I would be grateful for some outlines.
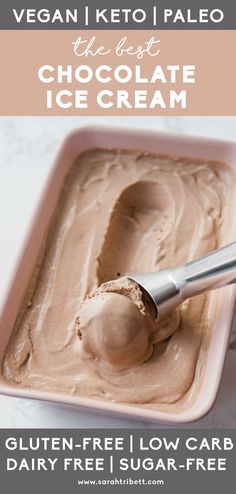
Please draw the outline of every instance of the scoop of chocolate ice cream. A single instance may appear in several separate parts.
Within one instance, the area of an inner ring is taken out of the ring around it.
[[[147,310],[142,298],[142,293],[138,285],[134,282],[125,277],[105,283],[92,293],[81,303],[77,320],[78,333],[82,340],[82,351],[94,358],[102,359],[115,366],[122,368],[129,367],[141,364],[149,358],[153,350],[152,336],[154,321]]]

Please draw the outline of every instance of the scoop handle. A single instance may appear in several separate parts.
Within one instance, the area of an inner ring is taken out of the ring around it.
[[[224,247],[216,250],[195,260],[188,263],[183,266],[183,274],[185,281],[183,288],[183,292],[184,298],[199,294],[203,292],[231,284],[236,283],[236,241]]]

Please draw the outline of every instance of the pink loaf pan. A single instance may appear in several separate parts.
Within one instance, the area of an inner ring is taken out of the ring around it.
[[[31,211],[30,226],[22,248],[16,259],[10,282],[6,287],[4,296],[0,308],[0,363],[1,367],[6,348],[10,337],[35,265],[42,242],[57,202],[63,182],[75,159],[84,151],[98,147],[116,147],[146,151],[177,156],[185,156],[202,159],[222,161],[236,168],[236,143],[199,138],[171,135],[152,131],[94,126],[86,126],[73,131],[65,140],[52,166],[39,200]],[[148,409],[138,405],[121,404],[74,396],[68,394],[34,389],[25,389],[8,385],[0,375],[0,393],[4,395],[43,401],[64,406],[72,406],[82,411],[86,410],[152,422],[159,422],[173,424],[179,424],[191,422],[200,418],[209,412],[215,401],[220,381],[230,334],[236,295],[236,286],[232,285],[218,290],[218,297],[213,329],[206,349],[203,358],[199,358],[196,371],[198,378],[197,391],[190,392],[190,398],[183,410],[171,411],[152,409]],[[236,240],[236,219],[232,218],[231,231],[225,240],[225,244]]]

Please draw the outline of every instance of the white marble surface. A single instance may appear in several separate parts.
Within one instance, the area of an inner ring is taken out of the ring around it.
[[[156,129],[176,133],[205,136],[227,139],[236,141],[236,117],[119,117],[15,117],[0,117],[0,229],[1,233],[0,250],[0,304],[3,297],[6,285],[11,273],[15,257],[22,242],[27,226],[27,212],[37,198],[52,162],[64,136],[72,129],[89,122]],[[157,424],[151,424],[90,414],[37,402],[0,396],[0,427],[4,428],[31,427],[65,428],[108,427],[157,427]],[[208,415],[193,425],[195,427],[236,427],[236,336],[232,335],[231,344],[227,354],[226,362],[219,392],[215,405]]]

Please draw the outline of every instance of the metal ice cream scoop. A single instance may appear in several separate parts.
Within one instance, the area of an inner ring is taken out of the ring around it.
[[[129,278],[139,284],[143,292],[148,294],[155,306],[157,317],[167,314],[187,299],[201,293],[231,284],[236,283],[236,241],[224,247],[214,251],[195,260],[186,264],[173,269],[167,269],[156,272],[131,276]]]

